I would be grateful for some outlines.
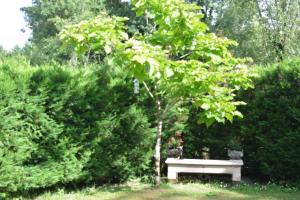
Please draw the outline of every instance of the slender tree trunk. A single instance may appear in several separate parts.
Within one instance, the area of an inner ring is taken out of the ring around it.
[[[157,115],[157,131],[156,138],[155,155],[155,182],[156,186],[159,186],[160,184],[161,175],[160,168],[160,156],[161,142],[163,123],[163,119],[162,115],[161,102],[159,98],[156,99]]]
[[[155,182],[156,186],[159,186],[160,184],[161,175],[160,168],[160,156],[161,142],[163,123],[163,115],[164,113],[162,112],[161,103],[160,97],[156,95],[154,96],[145,82],[143,82],[144,85],[150,96],[155,100],[156,108],[157,122],[157,126],[156,141],[154,159],[155,157]],[[157,86],[155,88],[157,91]]]

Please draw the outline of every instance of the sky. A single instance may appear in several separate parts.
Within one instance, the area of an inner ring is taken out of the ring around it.
[[[0,0],[0,46],[7,50],[11,50],[12,49],[16,46],[23,47],[26,41],[27,41],[31,34],[30,29],[26,28],[26,23],[24,20],[24,15],[20,10],[21,7],[25,7],[31,5],[32,0]],[[21,29],[25,29],[25,33],[21,33]]]

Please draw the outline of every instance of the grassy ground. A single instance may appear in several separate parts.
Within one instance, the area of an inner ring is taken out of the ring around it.
[[[203,184],[198,183],[178,184],[163,184],[159,190],[148,185],[143,185],[139,183],[131,184],[120,186],[112,186],[96,188],[90,188],[69,193],[62,190],[55,193],[46,193],[35,198],[37,200],[107,200],[300,200],[300,192],[293,188],[284,188],[273,185],[267,185],[265,186],[253,184],[252,185],[246,184],[231,186],[224,184]]]

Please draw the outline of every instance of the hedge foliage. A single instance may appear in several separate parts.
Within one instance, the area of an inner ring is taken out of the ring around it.
[[[36,68],[31,67],[21,58],[0,59],[0,194],[5,195],[18,192],[25,192],[33,189],[44,188],[58,184],[63,184],[73,182],[93,182],[97,181],[106,182],[123,181],[132,176],[145,174],[150,168],[152,153],[152,143],[154,134],[147,117],[142,109],[137,106],[139,102],[134,98],[131,80],[127,78],[128,82],[124,81],[125,75],[120,72],[113,72],[104,66],[93,66],[82,69],[77,69],[55,65]]]
[[[145,91],[141,90],[138,96],[134,95],[132,79],[120,69],[103,66],[91,66],[79,69],[53,64],[49,66],[32,67],[21,57],[10,57],[0,58],[0,192],[1,197],[16,193],[22,193],[37,189],[45,188],[59,184],[98,182],[122,182],[133,176],[142,176],[146,177],[152,174],[152,161],[155,132],[155,118],[152,113],[153,106]],[[245,154],[243,175],[247,175],[287,182],[300,180],[299,170],[300,166],[300,59],[293,59],[272,66],[258,67],[259,76],[255,81],[256,88],[239,94],[239,98],[249,104],[242,108],[244,119],[236,121],[232,124],[217,124],[209,128],[204,127],[196,123],[198,111],[192,108],[183,110],[178,109],[170,110],[165,121],[162,156],[166,158],[169,139],[177,132],[183,132],[185,158],[203,158],[203,151],[209,149],[211,159],[227,158],[226,149],[233,148],[243,149]]]
[[[300,176],[299,172],[300,166],[300,59],[293,59],[269,66],[257,66],[259,76],[255,79],[255,89],[240,93],[238,97],[249,104],[241,109],[245,119],[237,120],[232,124],[217,124],[208,129],[204,127],[196,125],[193,116],[197,111],[191,110],[188,126],[185,137],[185,155],[189,157],[201,157],[201,150],[204,146],[210,149],[211,158],[227,158],[226,149],[232,148],[244,150],[244,175],[250,175],[256,178],[261,178],[287,182],[300,182]]]

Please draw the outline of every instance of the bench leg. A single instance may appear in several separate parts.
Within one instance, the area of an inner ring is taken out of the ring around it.
[[[170,168],[168,168],[168,181],[171,182],[176,183],[177,182],[178,174],[174,169]]]
[[[232,179],[232,181],[241,181],[241,168],[239,167],[237,168],[233,168]]]

